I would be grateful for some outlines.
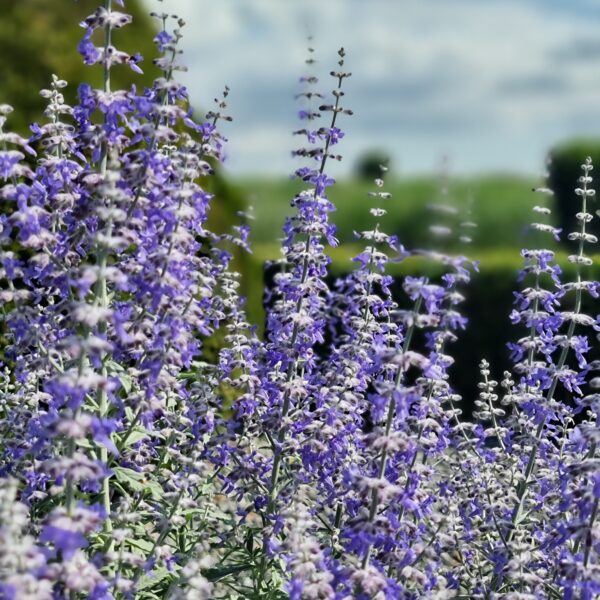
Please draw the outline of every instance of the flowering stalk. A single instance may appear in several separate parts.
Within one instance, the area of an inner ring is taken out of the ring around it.
[[[317,174],[309,176],[315,183],[311,193],[313,202],[318,203],[318,197],[322,196],[326,185],[325,166],[330,155],[329,150],[338,115],[343,110],[340,106],[340,99],[342,95],[342,81],[350,75],[341,71],[332,75],[337,79],[337,88],[334,92],[335,100],[333,107],[324,107],[320,110],[330,110],[332,114],[329,132],[325,134],[325,143],[320,155],[320,163]],[[298,287],[301,290],[307,282],[310,272],[310,256],[315,240],[309,226],[306,238],[304,253]],[[276,491],[283,454],[280,450],[275,450],[271,479],[269,490],[269,503],[268,508],[269,512],[273,510],[275,501]],[[283,395],[280,419],[281,426],[276,436],[278,446],[282,448],[286,435],[286,429],[285,425],[291,405],[291,393],[287,390]],[[294,349],[300,333],[301,321],[297,318],[293,324],[289,342],[290,349]],[[289,386],[299,365],[292,360],[288,365],[284,385]],[[306,295],[300,295],[296,301],[295,314],[302,315]],[[340,57],[339,64],[340,70],[343,66],[345,53],[342,48],[338,53]]]
[[[584,244],[587,239],[586,228],[586,219],[582,218],[580,222],[580,232],[575,234],[578,241],[578,251],[576,255],[569,256],[569,260],[576,265],[576,284],[574,306],[567,330],[565,341],[558,359],[553,377],[545,397],[544,403],[548,404],[553,400],[561,375],[561,370],[565,364],[572,339],[581,309],[582,296],[581,281],[581,265],[589,265],[591,260],[584,255]],[[517,503],[510,522],[513,526],[517,524],[521,515],[529,482],[534,472],[536,455],[546,422],[546,418],[542,418],[536,430],[524,474],[524,479],[520,482],[517,492]],[[587,215],[587,198],[595,195],[595,190],[588,189],[588,185],[591,180],[589,174],[593,167],[589,156],[582,168],[584,175],[582,179],[583,187],[576,190],[577,194],[581,196],[581,214]],[[508,533],[509,541],[514,533],[514,527]]]
[[[574,283],[563,285],[559,294],[546,293],[538,289],[534,294],[543,301],[545,309],[551,312],[539,314],[534,303],[533,315],[528,318],[537,331],[541,331],[545,336],[540,340],[530,337],[528,344],[528,364],[525,394],[536,399],[533,405],[537,425],[522,476],[516,488],[515,503],[511,512],[509,528],[505,535],[506,543],[510,544],[519,531],[527,495],[537,464],[537,457],[546,426],[553,418],[562,419],[560,405],[554,409],[554,398],[560,381],[570,391],[581,394],[579,387],[583,382],[583,376],[578,376],[566,367],[569,350],[574,349],[581,367],[585,365],[584,353],[587,347],[580,336],[574,336],[576,324],[586,324],[592,320],[581,314],[583,291],[589,289],[590,293],[596,294],[595,287],[581,279],[581,266],[591,264],[591,260],[584,255],[584,242],[594,242],[596,238],[586,233],[586,223],[592,218],[587,211],[587,200],[594,195],[594,191],[588,187],[592,180],[590,174],[592,167],[589,157],[582,166],[583,174],[580,180],[583,186],[575,191],[581,198],[581,211],[577,214],[581,229],[568,237],[579,241],[577,254],[569,256],[569,261],[576,265],[576,275]],[[558,302],[558,297],[572,288],[575,292],[573,311],[561,313],[559,319],[554,318],[552,305]],[[538,348],[548,356],[558,347],[562,348],[549,376],[545,375],[546,369],[533,361],[533,351]],[[546,254],[538,252],[533,255],[539,266],[533,268],[537,278],[541,271],[549,271]],[[568,321],[567,333],[561,337],[552,332],[564,321]],[[502,572],[492,583],[491,590],[498,590],[506,577]],[[550,272],[556,277],[555,269],[550,268]]]
[[[97,255],[98,277],[96,291],[92,303],[98,305],[103,312],[108,311],[109,305],[106,272],[109,254],[107,247],[101,247]],[[102,502],[107,517],[104,523],[104,529],[109,538],[112,531],[111,512],[111,502],[110,477],[105,477],[102,483]],[[108,50],[111,45],[112,24],[111,19],[112,0],[105,0],[105,8],[107,15],[106,22],[104,26],[104,57],[108,56]],[[105,388],[101,388],[97,391],[98,396],[97,400],[99,409],[99,415],[101,419],[107,418],[108,410],[108,396]],[[105,60],[103,66],[103,93],[110,94],[110,81],[111,65]],[[109,150],[106,146],[101,160],[100,173],[102,179],[106,178]],[[100,359],[102,364],[99,375],[107,380],[109,375],[106,363],[108,356],[104,355]],[[108,449],[103,445],[100,449],[100,459],[105,465],[108,461]],[[111,217],[107,220],[105,236],[109,239],[112,235],[113,223]],[[99,322],[98,332],[100,337],[106,336],[107,326],[105,322]],[[108,548],[109,552],[112,548],[113,540],[110,540]]]
[[[384,274],[388,260],[385,246],[397,251],[397,239],[381,230],[380,218],[387,213],[383,208],[373,208],[369,211],[377,220],[373,229],[354,233],[368,244],[354,260],[359,266],[353,273],[337,282],[335,292],[331,293],[331,311],[334,318],[331,328],[334,336],[340,328],[342,333],[333,342],[329,362],[337,366],[321,374],[320,399],[312,424],[315,434],[311,439],[310,451],[305,451],[304,464],[316,474],[318,487],[324,491],[319,510],[332,528],[332,539],[337,539],[342,529],[345,497],[351,490],[347,489],[347,472],[358,467],[362,460],[358,450],[362,444],[362,430],[365,426],[365,416],[368,412],[367,395],[369,384],[381,368],[374,348],[385,338],[390,343],[395,337],[396,327],[390,320],[390,314],[396,307],[390,292],[391,276]],[[381,166],[382,178],[374,180],[379,190],[367,195],[381,199],[389,199],[391,194],[382,190],[384,184],[383,177],[388,168]],[[333,513],[330,509],[333,505],[337,507]]]

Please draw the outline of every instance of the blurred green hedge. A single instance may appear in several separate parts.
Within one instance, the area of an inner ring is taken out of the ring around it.
[[[452,178],[448,185],[448,200],[460,211],[455,220],[471,220],[479,225],[472,233],[474,247],[489,249],[499,246],[521,246],[525,239],[545,244],[546,236],[531,237],[528,226],[532,219],[532,207],[544,200],[530,190],[541,182],[532,178],[499,174],[465,178]],[[388,212],[385,218],[385,231],[398,235],[405,246],[412,248],[429,245],[432,237],[428,227],[439,221],[439,215],[434,215],[428,207],[442,200],[439,181],[434,177],[421,176],[401,179],[390,179],[384,188],[393,194],[392,198],[380,203]],[[271,243],[279,236],[286,216],[291,213],[290,200],[302,187],[302,183],[287,179],[244,178],[235,180],[236,184],[255,208],[256,220],[253,226],[253,241],[259,243]],[[373,203],[366,193],[375,189],[372,182],[354,179],[340,179],[328,194],[337,209],[330,217],[337,227],[337,236],[342,244],[353,243],[356,239],[353,232],[372,220],[368,212]]]

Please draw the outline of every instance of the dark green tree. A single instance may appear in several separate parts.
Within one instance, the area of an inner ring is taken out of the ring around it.
[[[99,0],[5,0],[2,4],[2,15],[0,22],[0,102],[12,105],[15,109],[8,122],[10,128],[22,134],[28,134],[30,122],[42,119],[42,114],[46,101],[40,97],[39,90],[48,87],[53,73],[68,82],[69,86],[64,90],[66,98],[69,102],[75,101],[78,84],[85,80],[95,87],[100,87],[101,69],[85,66],[76,48],[85,31],[77,25],[97,8]],[[151,62],[158,54],[153,42],[156,26],[145,7],[137,0],[128,0],[126,10],[134,17],[133,25],[115,33],[115,42],[118,47],[130,53],[140,52],[145,57],[140,66],[144,72],[143,76],[124,68],[115,70],[113,87],[128,87],[134,83],[138,88],[149,85],[160,72]]]
[[[580,201],[574,192],[577,180],[581,173],[581,165],[587,156],[591,157],[596,169],[600,169],[600,139],[581,139],[567,142],[556,146],[550,153],[550,162],[548,172],[548,185],[555,193],[555,214],[557,225],[562,228],[561,240],[572,245],[575,242],[568,242],[567,237],[568,233],[577,230],[574,207]],[[586,227],[588,232],[600,237],[600,219],[594,218]],[[597,199],[593,198],[588,212],[594,213],[598,208]],[[599,174],[594,170],[591,174],[596,181]]]
[[[389,167],[390,158],[388,153],[382,150],[370,150],[359,156],[356,162],[354,171],[356,176],[361,179],[368,181],[372,181],[381,176],[381,165]]]

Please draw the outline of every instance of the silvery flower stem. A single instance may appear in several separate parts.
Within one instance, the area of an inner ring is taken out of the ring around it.
[[[283,459],[283,450],[282,446],[286,436],[286,428],[284,424],[290,409],[291,400],[290,393],[286,392],[284,396],[279,420],[280,426],[276,437],[278,448],[271,442],[274,454],[268,493],[267,513],[272,513],[275,507],[277,495],[277,486]],[[308,233],[305,245],[306,254],[303,260],[300,285],[305,284],[308,276],[309,258],[309,251],[312,243],[313,235]],[[259,594],[262,589],[267,567],[267,553],[263,551],[256,587]],[[318,174],[323,175],[327,161],[330,141],[329,135],[325,142]],[[340,100],[340,95],[336,95],[335,104],[332,112],[331,129],[335,128]],[[286,372],[286,383],[290,382],[298,365],[298,362],[290,362]],[[295,323],[292,330],[289,345],[292,349],[300,332],[299,323]],[[304,296],[299,296],[296,305],[296,313],[301,312],[304,302]],[[337,89],[341,90],[343,78],[339,76]],[[313,192],[315,198],[317,194],[316,183]]]
[[[533,342],[536,334],[536,329],[535,324],[532,324],[529,337],[531,342],[531,345],[528,354],[528,365],[530,369],[532,365],[535,351]],[[533,313],[534,321],[537,316],[539,311],[539,298],[537,294],[535,295],[533,306]],[[540,276],[539,272],[536,272],[534,286],[535,291],[538,292],[540,288]],[[529,384],[527,384],[526,388],[529,392]]]
[[[546,423],[546,418],[543,418],[536,429],[533,446],[530,452],[524,476],[524,480],[520,483],[517,494],[518,502],[511,519],[512,526],[516,524],[521,514],[526,495],[528,485],[534,470],[537,452]],[[564,365],[568,355],[569,343],[574,333],[575,327],[575,321],[571,320],[567,332],[565,344],[560,354],[556,367],[556,371],[560,371]],[[558,375],[554,374],[551,384],[545,399],[546,404],[552,401],[558,384]],[[574,308],[573,312],[577,315],[581,310],[582,292],[580,288],[576,288],[576,292]],[[581,283],[580,267],[577,265],[577,274],[576,279],[577,283]],[[583,256],[583,240],[580,240],[579,249],[579,256]],[[508,535],[509,542],[514,534],[514,528],[512,528]],[[585,233],[585,223],[582,223],[582,233]],[[583,213],[586,209],[584,196],[583,205]]]
[[[344,508],[343,503],[339,501],[336,508],[334,522],[332,532],[337,536],[341,528],[342,520],[344,516]],[[362,322],[363,320],[362,328],[358,331],[366,330],[370,321],[371,314],[368,303],[365,304],[362,315]],[[368,273],[373,273],[373,267],[375,247],[372,245],[370,252],[369,260],[367,266]],[[370,296],[372,289],[372,280],[369,280],[366,292],[366,297]],[[379,223],[376,224],[376,230],[379,226]],[[332,543],[335,537],[332,534]]]
[[[137,188],[133,201],[127,211],[127,218],[131,217],[140,200],[143,188],[141,183],[145,178],[149,170],[150,164],[150,159],[146,160],[146,161],[140,184]],[[155,149],[157,141],[156,129],[161,120],[160,115],[157,115],[154,120],[154,132],[148,147],[148,152],[150,156]],[[165,106],[168,102],[168,93],[165,89],[160,105]],[[169,81],[172,79],[172,69],[167,71],[165,78]],[[172,63],[175,61],[176,51],[172,50]]]
[[[106,271],[108,256],[107,248],[102,248],[98,257],[99,270],[95,301],[103,308],[107,308],[109,304],[107,286]],[[111,519],[110,476],[105,476],[102,482],[102,504],[106,514],[106,518],[103,523],[104,532],[109,536],[113,528]],[[103,85],[103,91],[106,93],[110,92],[110,66],[106,59],[111,40],[112,27],[109,21],[105,27],[104,49],[105,55]],[[102,387],[98,392],[99,415],[102,419],[107,415],[109,406],[106,389]],[[100,172],[103,178],[107,175],[108,147],[105,147],[100,166]],[[103,464],[108,464],[108,450],[103,444],[100,448],[100,458]],[[106,380],[108,373],[105,361],[107,356],[102,358],[101,375]],[[106,322],[102,321],[99,325],[99,335],[105,335],[107,327]],[[106,234],[109,238],[112,233],[112,220],[108,219],[106,230]],[[109,13],[111,10],[112,0],[105,0],[105,8]],[[112,550],[114,542],[111,538],[108,549]]]
[[[595,497],[592,509],[590,516],[588,528],[589,534],[586,538],[583,563],[584,567],[588,567],[592,546],[592,536],[591,531],[593,527],[598,513],[599,503],[599,498]]]

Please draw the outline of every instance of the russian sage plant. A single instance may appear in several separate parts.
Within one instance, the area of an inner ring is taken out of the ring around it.
[[[518,331],[509,347],[513,364],[498,383],[486,358],[473,373],[480,387],[473,420],[465,419],[452,378],[452,345],[468,322],[459,310],[477,262],[430,247],[406,250],[396,235],[385,231],[387,166],[373,185],[353,271],[333,278],[327,248],[337,244],[329,190],[336,182],[327,174],[345,134],[340,127],[353,112],[345,105],[346,55],[340,48],[329,94],[319,88],[312,48],[302,83],[299,135],[306,143],[293,154],[306,162],[293,173],[304,188],[292,197],[273,284],[267,291],[265,334],[249,321],[233,254],[249,250],[247,214],[228,233],[211,232],[208,221],[214,198],[205,185],[223,154],[228,88],[202,120],[195,121],[186,90],[178,81],[183,20],[155,12],[158,77],[150,88],[112,89],[112,69],[141,70],[142,58],[117,49],[118,30],[132,22],[119,0],[108,0],[80,24],[85,30],[79,49],[85,63],[103,72],[102,88],[80,85],[75,106],[65,103],[63,79],[50,75],[45,113],[28,139],[9,131],[11,107],[0,105],[0,257],[3,365],[0,380],[0,598],[8,600],[145,599],[412,599],[426,598],[591,599],[600,596],[599,456],[600,361],[594,348],[600,320],[585,311],[600,295],[587,248],[598,240],[586,230],[593,214],[592,160],[585,158],[575,195],[578,230],[566,234],[577,245],[567,277],[550,249],[526,249],[511,319]],[[437,263],[438,276],[391,277],[389,264],[414,258]],[[476,224],[448,204],[445,176],[436,211],[470,229]],[[541,203],[533,228],[559,239],[562,232],[543,219],[551,210]],[[447,239],[456,233],[438,219],[430,232]],[[216,357],[204,349],[208,337],[220,342]]]

